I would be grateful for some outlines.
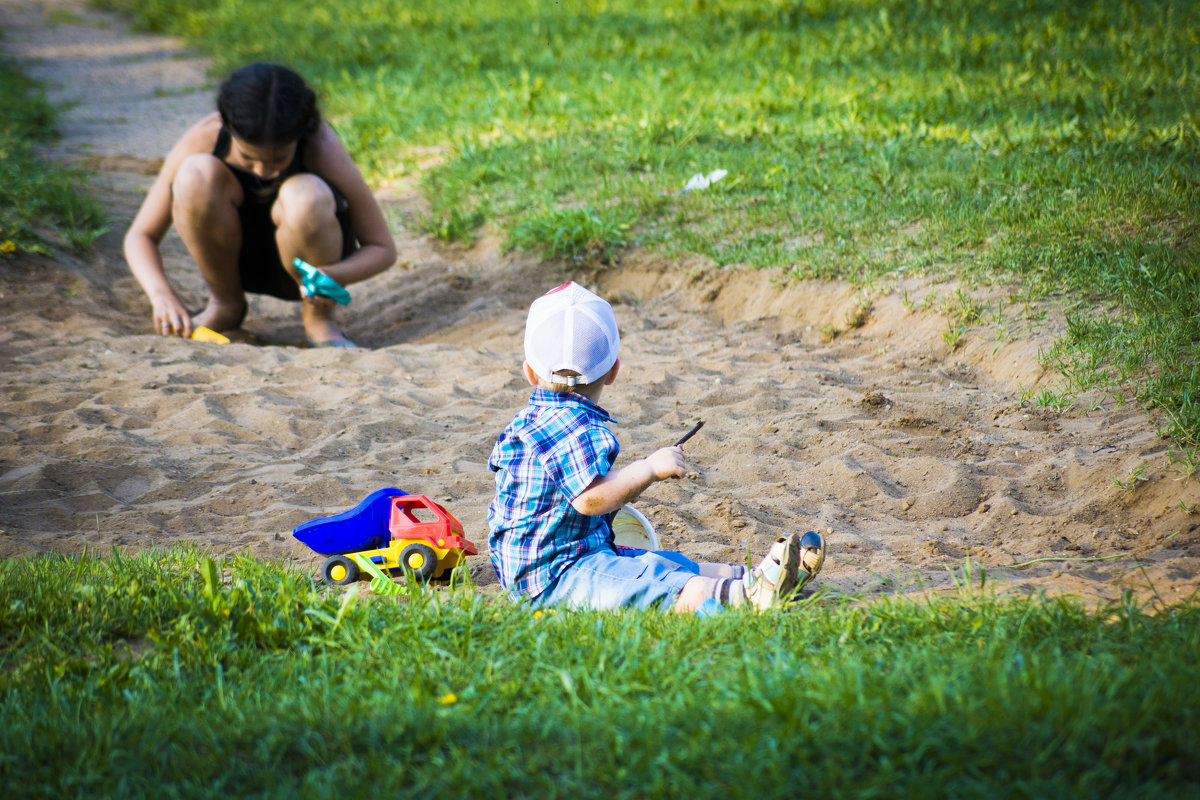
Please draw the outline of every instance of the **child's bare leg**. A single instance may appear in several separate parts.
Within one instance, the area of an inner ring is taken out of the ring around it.
[[[210,296],[206,308],[195,316],[193,323],[217,330],[228,330],[238,327],[244,315],[246,302],[238,269],[238,257],[242,242],[241,223],[238,214],[238,205],[242,197],[242,190],[236,179],[219,159],[204,153],[188,157],[181,165],[172,186],[172,215],[177,230],[208,286]]]
[[[803,570],[805,582],[818,572],[824,559],[824,542],[817,534],[810,532],[803,537],[794,533],[784,537],[779,537],[750,576],[742,567],[728,565],[700,564],[700,574],[686,583],[677,598],[675,609],[679,611],[694,611],[707,600],[711,599],[723,606],[738,606],[748,602],[760,610],[779,606],[786,597],[801,586],[800,574]],[[719,572],[725,574],[708,576],[704,572]],[[809,557],[809,563],[801,562],[804,555]]]
[[[697,576],[688,580],[677,597],[673,610],[683,613],[694,613],[702,603],[713,597],[718,581],[713,578]]]
[[[301,279],[293,264],[293,259],[299,258],[318,267],[338,262],[341,258],[343,243],[342,231],[336,216],[336,202],[330,187],[319,177],[309,174],[295,175],[283,183],[271,213],[277,227],[276,238],[283,265],[298,283]],[[302,319],[308,339],[315,344],[346,339],[334,318],[335,303],[327,298],[305,298],[302,305]]]
[[[741,565],[733,565],[709,562],[699,563],[699,576],[718,579],[739,579],[743,578],[746,572],[746,568]]]

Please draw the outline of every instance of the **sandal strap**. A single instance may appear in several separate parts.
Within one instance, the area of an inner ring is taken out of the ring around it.
[[[759,580],[766,580],[773,585],[778,585],[783,571],[782,565],[773,559],[765,559],[757,571]]]

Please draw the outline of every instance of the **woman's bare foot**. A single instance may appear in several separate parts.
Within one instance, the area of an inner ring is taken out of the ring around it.
[[[314,347],[355,347],[354,343],[347,339],[340,327],[334,319],[334,311],[337,305],[333,300],[323,297],[305,297],[302,302],[302,319],[308,341]]]
[[[193,327],[203,326],[215,331],[228,331],[240,328],[249,307],[244,298],[240,304],[223,304],[210,297],[208,303],[204,309],[193,317]]]

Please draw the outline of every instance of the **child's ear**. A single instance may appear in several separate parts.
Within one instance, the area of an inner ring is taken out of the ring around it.
[[[605,377],[604,381],[604,385],[609,385],[613,384],[619,371],[620,362],[618,357]]]
[[[526,360],[523,363],[523,373],[530,385],[536,388],[539,386],[539,381],[537,376],[530,364]]]

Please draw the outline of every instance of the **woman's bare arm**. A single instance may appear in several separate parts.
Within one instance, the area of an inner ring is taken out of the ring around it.
[[[214,112],[196,124],[179,139],[170,151],[128,230],[124,240],[124,254],[132,272],[152,303],[154,331],[160,333],[163,321],[171,327],[176,319],[182,319],[190,333],[190,318],[166,276],[160,249],[161,242],[172,224],[171,186],[182,162],[189,156],[201,152],[211,152],[220,124],[219,116]]]
[[[396,248],[384,214],[368,185],[339,138],[327,123],[323,123],[318,132],[308,143],[305,154],[306,168],[337,189],[348,201],[351,226],[360,245],[359,249],[337,264],[318,265],[325,274],[344,285],[370,278],[392,266],[396,259]]]

